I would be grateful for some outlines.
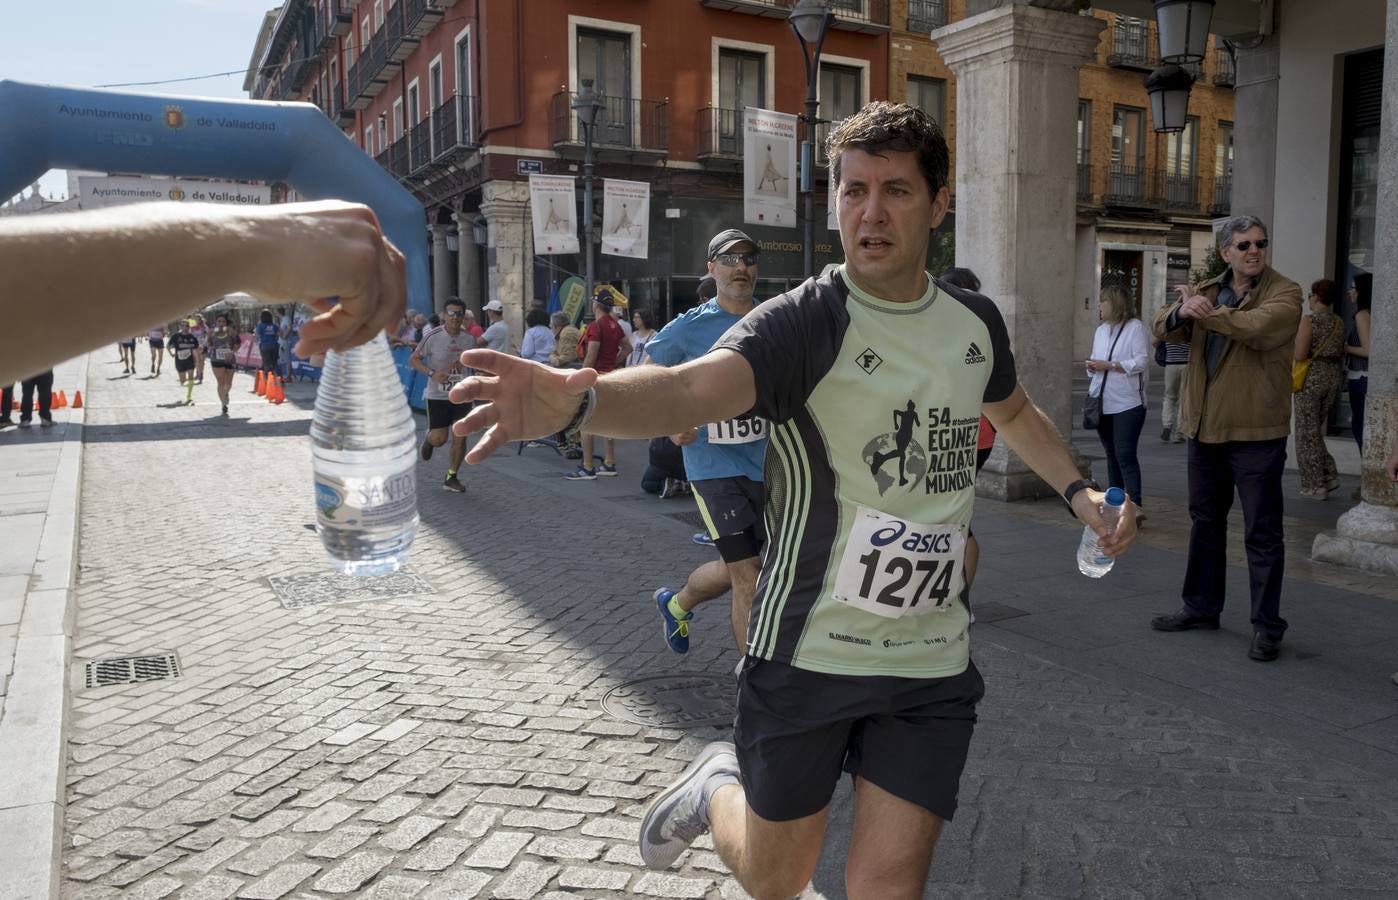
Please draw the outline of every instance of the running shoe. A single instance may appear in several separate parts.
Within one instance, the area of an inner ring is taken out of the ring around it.
[[[582,457],[582,453],[580,449],[576,448],[569,448],[563,454],[566,459],[573,460],[580,460]]]
[[[420,458],[424,461],[429,461],[433,453],[434,447],[429,441],[425,440],[424,441],[420,448]]]
[[[692,542],[698,545],[705,546],[714,546],[714,541],[707,532],[697,532],[692,537]]]
[[[29,428],[31,424],[31,420],[28,418],[21,418],[18,424],[19,428]]]
[[[454,475],[448,475],[443,482],[443,489],[450,491],[460,493],[465,491],[464,484]]]
[[[594,469],[590,469],[580,465],[574,472],[563,475],[564,479],[572,481],[580,481],[595,480],[597,477],[597,473]]]
[[[667,606],[676,593],[663,587],[654,592],[653,596],[663,620],[663,635],[669,649],[678,654],[686,654],[689,648],[689,625],[692,618],[692,613],[680,618],[675,617]]]
[[[664,480],[662,488],[659,494],[659,499],[669,499],[680,495],[681,492],[678,480],[667,476]]]
[[[738,783],[739,768],[734,745],[728,742],[715,742],[707,745],[675,781],[652,801],[643,815],[638,840],[640,854],[646,866],[654,871],[669,868],[696,838],[709,830],[708,783],[715,778],[728,783]]]
[[[603,462],[598,465],[596,472],[597,476],[603,476],[614,477],[619,474],[615,465]]]
[[[54,427],[54,421],[50,418],[41,418],[40,423],[41,427]]]
[[[226,403],[222,407],[221,416],[225,418],[229,417],[228,407]]]

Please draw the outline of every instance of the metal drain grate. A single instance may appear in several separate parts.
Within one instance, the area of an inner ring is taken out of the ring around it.
[[[90,688],[174,678],[181,674],[178,658],[174,653],[157,655],[102,659],[90,661],[85,664],[85,686]]]
[[[365,577],[336,574],[320,574],[270,577],[268,581],[283,608],[294,609],[313,606],[389,600],[435,593],[433,586],[409,569],[386,575]]]
[[[734,712],[733,701],[735,693],[731,677],[717,678],[706,675],[667,675],[646,677],[622,684],[608,691],[601,701],[602,709],[612,718],[645,726],[686,728],[701,726],[727,726],[732,724]]]

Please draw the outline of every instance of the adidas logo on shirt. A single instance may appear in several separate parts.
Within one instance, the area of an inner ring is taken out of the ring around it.
[[[985,363],[986,359],[979,347],[972,341],[967,350],[965,356],[965,365],[971,365]]]

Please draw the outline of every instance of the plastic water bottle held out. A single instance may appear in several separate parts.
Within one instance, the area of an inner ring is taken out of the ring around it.
[[[334,567],[343,574],[374,575],[397,571],[405,564],[419,521],[416,498],[416,434],[412,414],[384,336],[380,334],[371,341],[343,352],[328,351],[317,395],[311,429],[318,532]]]
[[[1078,566],[1081,573],[1091,578],[1100,578],[1111,570],[1115,562],[1114,558],[1104,554],[1098,537],[1091,528],[1085,526],[1077,553]],[[1106,492],[1105,501],[1098,509],[1109,530],[1114,530],[1121,516],[1126,499],[1125,493],[1121,488],[1113,487]]]

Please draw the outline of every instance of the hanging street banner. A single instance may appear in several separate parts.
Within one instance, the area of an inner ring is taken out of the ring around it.
[[[579,252],[580,242],[578,238],[575,193],[575,178],[571,176],[541,175],[529,175],[529,184],[535,253],[541,255],[574,254]]]
[[[603,216],[601,243],[601,253],[616,256],[644,259],[648,256],[648,229],[650,198],[650,183],[609,179],[604,179]]]
[[[169,178],[118,176],[79,176],[79,206],[85,210],[142,202],[160,201],[175,202],[209,202],[248,206],[267,206],[271,204],[271,188],[267,185],[251,185],[225,181],[174,180]]]
[[[796,227],[797,182],[796,177],[797,142],[797,115],[747,107],[744,112],[744,223],[783,227]]]

